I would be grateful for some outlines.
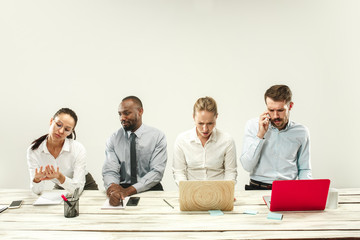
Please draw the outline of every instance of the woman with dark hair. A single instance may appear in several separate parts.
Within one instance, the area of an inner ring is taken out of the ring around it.
[[[74,111],[68,108],[62,108],[51,118],[50,123],[49,133],[44,135],[33,141],[31,145],[27,150],[27,159],[30,175],[30,187],[34,193],[39,194],[45,189],[45,183],[48,179],[55,184],[55,188],[67,190],[69,193],[73,193],[76,188],[80,188],[80,192],[83,190],[98,190],[98,187],[91,174],[86,172],[86,151],[82,144],[75,140],[76,138],[75,128],[78,118]]]

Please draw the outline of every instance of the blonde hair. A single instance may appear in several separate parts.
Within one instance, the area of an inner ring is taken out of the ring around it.
[[[202,97],[204,98],[199,98],[195,103],[193,109],[193,114],[195,117],[195,113],[198,111],[203,111],[203,110],[214,113],[214,116],[217,116],[218,114],[216,101],[213,98],[209,97]]]

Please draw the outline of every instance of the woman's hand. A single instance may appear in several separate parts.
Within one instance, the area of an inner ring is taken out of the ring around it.
[[[64,175],[60,173],[59,168],[58,166],[56,170],[55,169],[53,165],[49,166],[50,165],[46,166],[45,170],[46,174],[46,179],[43,180],[48,180],[56,178],[61,184],[63,184],[65,180],[65,179]]]
[[[50,180],[55,178],[62,184],[63,184],[65,180],[65,176],[59,171],[59,167],[57,167],[56,171],[55,169],[53,165],[47,165],[44,170],[44,171],[42,170],[43,168],[41,165],[39,173],[36,167],[35,172],[35,176],[33,181],[37,183],[41,182],[43,180]]]
[[[38,183],[42,181],[46,176],[45,169],[43,172],[43,167],[41,166],[39,170],[39,172],[37,168],[35,170],[35,175],[33,181],[33,182]]]
[[[53,165],[49,166],[48,164],[45,169],[46,177],[46,178],[48,178],[43,180],[47,180],[55,178],[58,178],[60,173],[59,172],[59,168],[58,166],[56,171]]]

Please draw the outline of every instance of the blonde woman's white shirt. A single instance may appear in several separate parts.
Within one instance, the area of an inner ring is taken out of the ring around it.
[[[236,181],[237,173],[236,152],[235,143],[231,136],[215,128],[214,128],[212,133],[205,145],[203,146],[197,135],[195,126],[194,128],[179,135],[175,141],[173,163],[173,175],[176,183],[179,184],[179,181],[186,180],[231,180]]]
[[[79,187],[81,192],[83,190],[85,182],[85,175],[87,174],[86,167],[86,150],[82,144],[75,140],[66,138],[64,144],[60,153],[56,159],[53,157],[47,148],[46,144],[47,142],[47,138],[42,142],[36,150],[32,150],[30,146],[27,150],[27,161],[29,169],[30,175],[30,187],[34,193],[41,194],[44,189],[45,191],[45,182],[50,181],[62,187],[70,193],[73,193],[76,188]],[[56,170],[58,166],[60,171],[65,177],[65,181],[62,185],[57,179],[47,180],[42,181],[38,183],[33,182],[36,167],[39,170],[42,165],[44,169],[48,165],[53,165]]]

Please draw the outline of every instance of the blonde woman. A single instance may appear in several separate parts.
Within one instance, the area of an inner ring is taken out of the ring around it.
[[[173,163],[173,175],[176,183],[179,184],[179,181],[188,180],[232,180],[236,181],[237,173],[236,154],[236,150],[234,141],[230,135],[221,131],[215,127],[218,114],[216,101],[210,97],[204,97],[197,100],[193,108],[193,118],[195,123],[195,127],[179,135],[175,141]]]

